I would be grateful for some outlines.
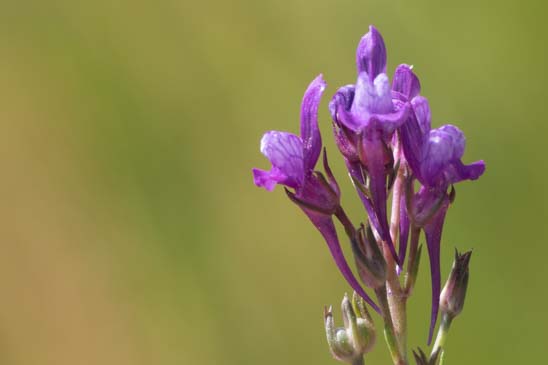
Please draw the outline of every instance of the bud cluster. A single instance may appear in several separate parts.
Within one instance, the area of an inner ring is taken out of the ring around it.
[[[358,364],[362,362],[363,356],[372,349],[376,339],[375,327],[372,319],[368,311],[362,298],[354,292],[351,302],[345,293],[341,306],[344,327],[336,327],[333,319],[332,307],[324,308],[324,316],[327,339],[331,353],[338,360],[351,364]]]

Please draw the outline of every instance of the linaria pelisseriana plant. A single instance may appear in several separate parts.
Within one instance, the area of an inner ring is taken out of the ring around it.
[[[452,321],[462,311],[468,279],[468,267],[471,253],[456,253],[452,271],[442,292],[440,272],[440,251],[442,231],[447,211],[455,199],[455,184],[464,180],[476,180],[484,173],[485,165],[483,160],[466,165],[461,161],[465,146],[465,138],[461,130],[451,124],[431,129],[431,114],[427,99],[420,95],[420,83],[411,66],[403,64],[397,67],[391,84],[386,73],[386,49],[382,36],[372,25],[368,32],[359,42],[356,55],[357,83],[338,88],[329,104],[334,138],[348,170],[350,178],[365,209],[366,215],[363,223],[354,225],[340,204],[341,191],[329,166],[325,148],[322,157],[323,173],[315,168],[322,152],[322,142],[318,124],[318,107],[326,85],[322,75],[315,78],[305,92],[301,107],[300,136],[288,132],[270,131],[264,134],[259,149],[269,159],[272,166],[269,171],[253,169],[255,185],[271,191],[280,183],[290,200],[299,206],[322,235],[339,270],[355,293],[350,299],[345,293],[342,303],[343,327],[336,327],[331,306],[323,311],[329,350],[336,359],[354,365],[363,364],[365,355],[374,347],[376,337],[375,328],[367,306],[379,313],[384,322],[384,336],[394,364],[408,364],[406,304],[413,291],[421,256],[420,235],[424,232],[430,267],[432,298],[428,343],[431,343],[437,319],[441,315],[437,338],[429,356],[421,349],[412,352],[418,365],[440,364],[444,358],[443,347]],[[353,253],[358,281],[343,254],[335,225],[335,219],[343,226]],[[391,194],[391,207],[389,216],[388,202]]]

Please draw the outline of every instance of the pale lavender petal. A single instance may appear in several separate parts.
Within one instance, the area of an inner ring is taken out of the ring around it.
[[[282,184],[294,187],[302,185],[304,178],[303,151],[301,139],[297,136],[291,133],[275,131],[266,132],[261,140],[261,151],[270,161],[273,167],[279,170],[277,174],[281,173],[286,176],[286,180]]]
[[[387,75],[383,73],[378,75],[372,82],[366,73],[363,72],[358,75],[357,83],[356,83],[354,100],[352,104],[351,113],[357,118],[366,123],[370,114],[384,114],[394,112],[394,106],[392,100],[392,96],[390,84]]]
[[[340,244],[332,218],[326,215],[320,214],[304,209],[303,210],[323,236],[327,244],[333,258],[336,264],[343,276],[352,288],[354,290],[368,303],[369,303],[374,310],[380,313],[380,309],[372,299],[367,294],[361,286],[354,275],[345,258]]]
[[[326,85],[322,75],[320,75],[314,79],[308,87],[304,95],[301,106],[301,136],[303,147],[304,168],[306,172],[312,171],[318,159],[321,150],[322,142],[318,124],[318,109],[322,94],[325,89]]]
[[[359,73],[366,72],[372,81],[378,74],[386,72],[386,50],[383,38],[374,26],[369,26],[369,32],[362,37],[357,48],[356,59],[357,69]]]
[[[432,288],[431,320],[428,339],[428,346],[431,342],[438,315],[441,286],[440,259],[440,248],[443,225],[447,209],[449,205],[447,197],[439,211],[424,228],[429,257],[430,259],[430,265]]]
[[[402,100],[407,101],[412,99],[419,94],[421,89],[420,82],[418,78],[413,72],[411,66],[405,64],[401,64],[396,68],[392,84],[392,90],[398,93],[400,97],[403,96]]]

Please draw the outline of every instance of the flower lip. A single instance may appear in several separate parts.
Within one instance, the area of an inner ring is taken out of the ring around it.
[[[444,186],[464,180],[474,180],[480,177],[483,173],[485,169],[485,165],[483,161],[478,161],[468,165],[464,165],[461,160],[464,153],[465,145],[465,138],[463,132],[453,125],[446,125],[429,131],[423,147],[421,163],[420,170],[421,168],[420,176],[423,178],[421,182],[429,186]]]
[[[269,131],[262,136],[261,143],[261,152],[270,160],[272,167],[270,171],[266,171],[257,169],[253,169],[255,183],[257,186],[264,187],[268,190],[272,190],[277,183],[282,184],[296,189],[303,185],[304,176],[303,153],[302,142],[300,138],[293,134],[285,132],[273,131]]]
[[[394,110],[389,80],[387,75],[383,73],[379,74],[371,83],[371,81],[366,73],[362,72],[358,76],[355,90],[355,94],[351,109],[351,112],[356,119],[361,119],[361,124],[366,123],[368,118],[371,114],[384,114],[393,112]]]

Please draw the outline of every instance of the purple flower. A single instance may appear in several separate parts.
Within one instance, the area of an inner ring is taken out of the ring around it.
[[[399,260],[390,236],[387,215],[387,167],[392,165],[392,155],[388,147],[395,130],[405,122],[411,106],[403,101],[395,105],[392,99],[391,85],[386,74],[386,51],[382,35],[371,25],[370,30],[361,40],[358,46],[356,58],[358,75],[356,84],[341,87],[331,100],[329,107],[334,123],[334,132],[337,145],[344,156],[349,170],[354,179],[363,184],[368,180],[370,195],[366,196],[358,190],[367,210],[370,220],[381,237],[388,245],[395,259]]]
[[[413,112],[408,114],[408,120],[401,126],[401,136],[404,155],[409,164],[414,175],[424,186],[441,188],[440,190],[446,189],[449,185],[465,180],[474,180],[480,177],[485,169],[484,161],[478,161],[468,165],[464,165],[461,160],[465,147],[465,137],[461,130],[452,125],[445,125],[436,129],[431,129],[431,113],[427,99],[418,95],[420,91],[420,82],[409,65],[401,65],[396,69],[392,90],[395,104],[401,106],[410,101]]]
[[[396,71],[392,88],[392,93],[395,104],[400,105],[410,102],[412,106],[413,112],[409,114],[407,120],[400,129],[402,145],[405,158],[412,171],[413,176],[423,185],[417,193],[408,192],[407,212],[411,220],[416,227],[422,227],[425,232],[429,256],[432,281],[432,305],[431,322],[428,342],[430,343],[439,309],[439,301],[441,281],[440,268],[440,248],[442,231],[446,213],[450,203],[454,197],[454,189],[448,196],[447,191],[449,186],[464,180],[474,180],[480,177],[485,169],[484,161],[478,161],[468,165],[463,164],[461,160],[465,149],[465,138],[463,132],[454,125],[445,125],[435,129],[431,129],[431,114],[427,99],[419,95],[421,84],[409,65],[400,65]],[[412,186],[412,179],[407,185]]]
[[[318,107],[326,84],[320,74],[309,86],[304,95],[301,107],[301,137],[297,136],[291,133],[275,131],[266,132],[261,141],[261,151],[270,161],[272,166],[269,171],[253,169],[254,181],[256,185],[270,191],[278,184],[284,185],[289,198],[301,208],[324,237],[332,255],[339,269],[352,288],[362,296],[375,310],[379,311],[378,307],[365,292],[356,279],[346,261],[339,242],[332,216],[340,207],[340,190],[329,167],[326,154],[324,149],[323,163],[327,178],[321,173],[314,170],[322,148],[322,143],[318,125]],[[293,188],[294,193],[286,189]]]

